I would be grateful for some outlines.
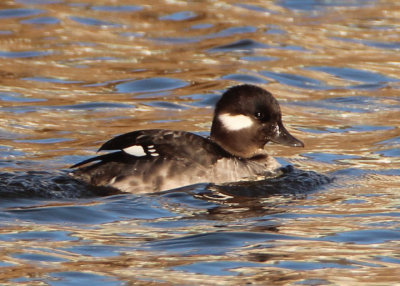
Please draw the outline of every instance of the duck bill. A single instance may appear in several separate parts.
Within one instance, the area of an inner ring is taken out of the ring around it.
[[[304,143],[293,136],[289,133],[283,125],[282,123],[279,123],[275,133],[274,134],[271,138],[270,140],[275,143],[293,147],[304,147]]]

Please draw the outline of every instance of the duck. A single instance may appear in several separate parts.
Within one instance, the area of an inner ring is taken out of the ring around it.
[[[279,175],[280,165],[277,160],[268,154],[265,147],[269,142],[294,147],[304,147],[304,143],[290,134],[283,124],[281,111],[279,103],[271,93],[264,89],[254,85],[244,84],[228,88],[219,99],[215,107],[211,128],[210,136],[204,137],[191,132],[175,130],[155,129],[138,130],[116,136],[103,144],[98,151],[108,151],[108,153],[89,158],[70,167],[72,169],[71,176],[92,186],[109,187],[120,191],[138,194],[164,191],[200,183],[222,184],[243,181],[255,181]]]

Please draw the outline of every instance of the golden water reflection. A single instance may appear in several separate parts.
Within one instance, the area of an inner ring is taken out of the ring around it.
[[[231,85],[245,82],[260,85],[271,91],[281,102],[285,122],[293,134],[306,143],[302,150],[274,145],[269,146],[270,153],[301,169],[319,172],[336,172],[338,179],[326,188],[300,197],[278,196],[257,199],[201,200],[192,195],[94,198],[63,200],[21,200],[5,199],[1,201],[0,260],[0,282],[4,285],[42,285],[62,283],[95,283],[104,285],[141,284],[256,285],[393,285],[398,283],[399,254],[399,146],[400,104],[398,95],[400,84],[399,27],[400,5],[392,1],[307,1],[299,8],[294,1],[199,1],[48,1],[23,0],[1,2],[0,7],[0,161],[3,172],[62,169],[92,154],[107,138],[136,129],[167,128],[208,133],[213,105],[222,91]]]

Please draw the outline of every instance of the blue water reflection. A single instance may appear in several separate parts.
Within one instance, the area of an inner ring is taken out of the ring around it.
[[[102,5],[104,6],[98,5],[100,6],[91,6],[91,9],[96,11],[115,12],[129,13],[130,12],[139,11],[143,9],[143,7],[142,6],[130,5],[122,5],[118,6]]]
[[[186,82],[178,79],[169,78],[165,77],[165,78],[156,77],[154,78],[150,78],[139,80],[129,81],[121,83],[116,85],[117,92],[122,93],[142,93],[157,92],[175,89],[183,87],[189,85]]]
[[[44,11],[43,10],[35,9],[31,9],[17,8],[15,9],[4,9],[0,10],[0,19],[13,18],[21,18],[25,17],[32,16],[44,13]]]
[[[180,12],[179,12],[168,15],[163,16],[158,19],[162,20],[177,21],[183,21],[195,18],[197,15],[191,11],[182,11]]]
[[[92,18],[83,17],[71,16],[70,19],[80,24],[82,24],[92,26],[102,26],[117,27],[121,26],[120,24],[106,21],[101,20]]]
[[[283,7],[291,9],[312,12],[316,10],[323,9],[327,9],[333,7],[338,7],[342,6],[343,7],[360,6],[369,5],[375,2],[377,0],[305,0],[301,1],[291,0],[279,0],[278,3],[280,3]]]
[[[22,24],[31,24],[42,25],[59,24],[60,22],[61,21],[57,18],[53,17],[36,17],[38,18],[34,18],[26,20],[21,21]]]
[[[52,52],[48,51],[22,51],[18,52],[4,51],[0,51],[0,58],[31,58],[40,57],[52,54]]]

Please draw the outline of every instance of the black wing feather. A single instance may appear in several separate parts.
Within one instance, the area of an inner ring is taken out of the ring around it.
[[[89,163],[97,161],[108,161],[113,157],[115,157],[115,153],[116,152],[112,153],[101,155],[87,159],[71,166],[70,168],[76,168]]]
[[[122,150],[131,146],[138,145],[145,147],[154,148],[159,156],[169,158],[180,160],[187,160],[198,163],[202,165],[208,165],[214,162],[223,156],[231,156],[221,148],[210,140],[198,135],[188,132],[157,129],[152,129],[148,130],[143,130],[135,131],[120,135],[113,138],[102,145],[98,151],[109,150]],[[139,159],[121,151],[120,158],[114,155],[110,157],[113,153],[90,158],[74,165],[72,168],[78,167],[94,161],[101,161],[105,162],[109,159],[125,161],[130,158],[131,161]],[[151,157],[149,154],[147,157]]]
[[[103,144],[98,151],[107,150],[121,150],[128,147],[135,145],[154,145],[158,143],[167,143],[162,139],[166,139],[165,133],[169,131],[165,130],[157,129],[152,129],[150,130],[143,130],[135,131],[116,136]],[[175,133],[180,131],[170,131],[171,133]]]

